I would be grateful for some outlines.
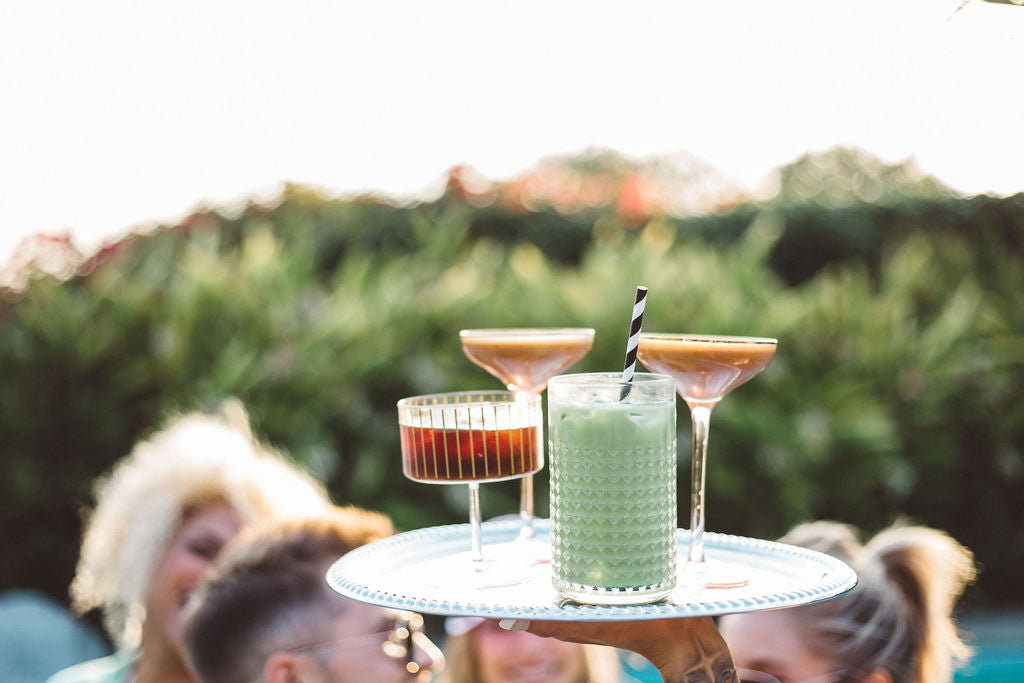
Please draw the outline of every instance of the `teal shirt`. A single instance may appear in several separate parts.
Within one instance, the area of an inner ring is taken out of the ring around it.
[[[132,667],[140,654],[136,651],[120,651],[106,657],[87,661],[59,671],[48,679],[46,683],[123,683],[127,680]]]

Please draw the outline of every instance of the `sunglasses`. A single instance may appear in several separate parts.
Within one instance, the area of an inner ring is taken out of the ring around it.
[[[389,610],[390,629],[288,649],[289,653],[314,655],[336,652],[342,650],[369,649],[375,646],[379,646],[384,655],[390,658],[402,661],[406,670],[411,674],[418,674],[422,668],[415,660],[415,649],[418,648],[432,660],[432,668],[437,671],[444,667],[444,657],[442,651],[431,641],[424,631],[424,621],[422,615],[413,612]]]
[[[737,668],[736,672],[739,679],[740,683],[782,683],[777,677],[769,673],[748,669]],[[844,679],[842,672],[832,672],[799,681],[791,682],[792,683],[838,683]]]

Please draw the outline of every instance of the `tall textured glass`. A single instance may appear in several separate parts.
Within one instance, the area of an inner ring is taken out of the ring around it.
[[[555,588],[562,596],[586,604],[635,604],[653,602],[668,595],[676,585],[677,482],[675,389],[671,376],[637,372],[629,386],[622,383],[620,372],[561,375],[549,380],[549,447],[552,575]]]

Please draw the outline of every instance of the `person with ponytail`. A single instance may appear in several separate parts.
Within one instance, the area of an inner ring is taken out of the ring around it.
[[[646,657],[668,683],[951,683],[955,668],[966,663],[972,652],[957,631],[952,611],[967,585],[975,578],[974,555],[945,532],[926,527],[897,524],[879,533],[862,546],[853,527],[836,522],[820,521],[798,525],[779,541],[833,555],[853,567],[858,574],[858,586],[842,596],[810,605],[774,610],[726,615],[716,625],[710,617],[678,618],[627,622],[575,622],[507,620],[500,627],[573,642],[599,644],[630,650]]]
[[[965,663],[972,653],[957,631],[952,610],[968,583],[975,578],[974,555],[945,532],[926,527],[898,524],[883,530],[862,546],[853,527],[835,522],[821,521],[799,525],[779,541],[838,556],[858,573],[858,586],[840,597],[810,605],[774,611],[727,615],[720,620],[719,628],[730,650],[741,680],[753,683],[843,682],[876,683],[949,683],[956,667]]]

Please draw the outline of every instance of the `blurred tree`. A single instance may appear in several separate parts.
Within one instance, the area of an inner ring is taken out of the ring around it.
[[[766,372],[717,408],[709,469],[709,529],[772,538],[807,517],[833,517],[875,530],[902,514],[948,529],[975,551],[985,567],[976,600],[1024,604],[1024,589],[1015,578],[1024,557],[1024,355],[1024,197],[916,198],[887,205],[855,203],[840,207],[747,203],[723,214],[696,216],[652,215],[635,227],[624,222],[614,203],[575,212],[501,205],[497,190],[466,177],[436,202],[399,206],[366,197],[344,202],[291,186],[274,207],[254,204],[228,215],[210,209],[145,236],[129,237],[81,263],[70,280],[40,274],[0,296],[0,526],[15,562],[0,564],[0,587],[34,587],[65,600],[91,481],[172,411],[209,408],[228,395],[247,403],[258,431],[323,477],[338,500],[385,509],[403,529],[465,520],[465,496],[448,488],[416,485],[401,475],[394,403],[404,395],[497,386],[494,379],[464,358],[455,333],[464,326],[592,326],[598,331],[593,350],[573,371],[620,368],[635,285],[651,288],[644,328],[779,337],[779,354]],[[516,509],[515,482],[484,491],[485,516]],[[679,440],[684,485],[690,426],[681,418]],[[546,476],[537,477],[540,513],[546,514]]]
[[[783,205],[809,205],[823,207],[840,207],[863,203],[888,205],[910,199],[935,199],[953,196],[953,192],[932,176],[925,174],[911,158],[897,164],[887,164],[861,149],[839,147],[818,153],[809,153],[776,171],[779,187],[774,202]]]

